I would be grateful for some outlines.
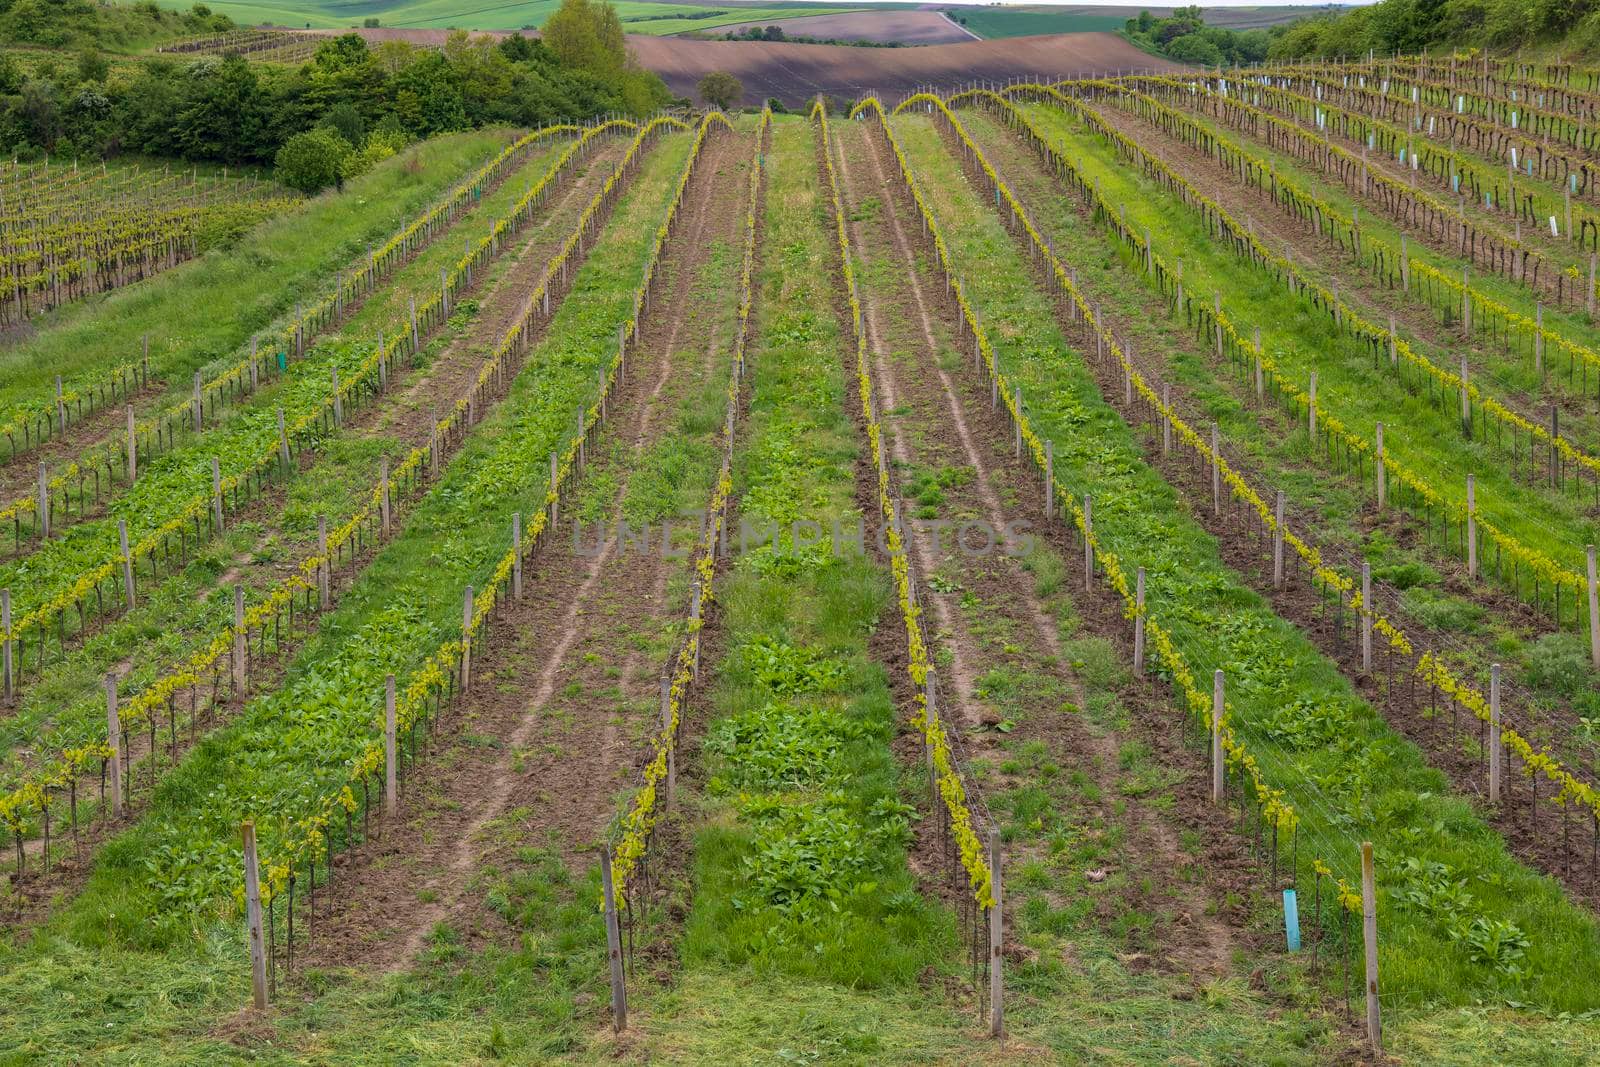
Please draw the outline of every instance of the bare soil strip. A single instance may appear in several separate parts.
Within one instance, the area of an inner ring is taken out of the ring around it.
[[[1041,742],[1064,768],[1080,771],[1100,787],[1100,800],[1076,817],[1100,826],[1116,825],[1128,836],[1122,853],[1131,886],[1150,885],[1150,903],[1185,935],[1162,938],[1166,963],[1189,973],[1228,974],[1239,935],[1223,918],[1226,890],[1235,886],[1236,864],[1222,863],[1219,876],[1199,886],[1178,881],[1177,872],[1193,863],[1169,818],[1140,802],[1117,811],[1119,738],[1083,716],[1059,710],[1064,702],[1080,709],[1090,706],[1089,685],[1071,666],[1061,639],[1062,616],[1072,608],[1039,595],[1035,577],[1001,545],[990,556],[970,556],[957,547],[953,527],[941,537],[929,522],[910,521],[910,536],[925,583],[924,599],[937,621],[937,644],[952,657],[946,708],[957,710],[968,755],[992,763],[1003,762],[1001,720],[983,693],[983,680],[990,671],[1031,670],[1047,680],[1055,695],[1024,721],[1006,725],[1011,740]],[[991,411],[982,383],[961,370],[964,362],[951,343],[957,326],[951,302],[925,281],[926,254],[907,234],[917,215],[876,129],[857,124],[840,131],[840,167],[855,249],[864,279],[863,300],[874,374],[902,487],[930,474],[941,485],[937,517],[954,525],[978,521],[997,531],[1016,521],[1032,532],[1040,527],[1037,492],[1011,458],[1007,430]],[[985,788],[1010,788],[1020,780],[1002,773],[985,780]],[[923,840],[915,860],[925,870],[938,864]]]
[[[585,867],[613,812],[617,795],[634,777],[660,696],[652,664],[664,636],[682,612],[665,592],[686,561],[619,545],[614,525],[641,455],[671,431],[675,414],[702,381],[723,315],[732,307],[728,277],[716,278],[717,299],[699,299],[696,292],[714,243],[734,244],[741,216],[745,140],[720,132],[708,142],[683,205],[688,229],[668,247],[663,262],[670,289],[654,299],[627,376],[612,403],[606,434],[629,445],[606,455],[606,437],[596,443],[585,481],[609,487],[605,517],[610,533],[596,551],[591,530],[580,554],[560,538],[548,543],[529,572],[523,602],[510,604],[487,648],[475,652],[473,689],[451,715],[456,731],[404,786],[401,819],[383,827],[377,839],[340,858],[332,883],[333,912],[315,920],[306,960],[314,964],[396,969],[409,966],[439,923],[451,926],[471,945],[505,935],[501,920],[476,894],[476,873],[501,851],[522,844],[551,845],[570,866]]]

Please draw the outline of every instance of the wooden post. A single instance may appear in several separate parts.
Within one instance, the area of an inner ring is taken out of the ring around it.
[[[0,653],[3,657],[3,687],[4,700],[9,704],[15,696],[15,685],[13,657],[14,653],[14,643],[11,632],[11,592],[9,588],[0,589],[0,631],[3,631],[3,649]],[[1591,579],[1591,590],[1594,585]]]
[[[1597,258],[1596,254],[1592,252],[1589,258],[1588,285],[1586,303],[1587,311],[1592,315],[1595,310]]]
[[[1310,372],[1309,389],[1308,414],[1308,433],[1311,445],[1314,449],[1317,429],[1317,406],[1318,376],[1316,371]]]
[[[1092,580],[1094,571],[1093,560],[1092,513],[1092,498],[1086,494],[1083,501],[1084,527],[1084,563],[1085,567],[1084,580],[1085,592],[1092,591]]]
[[[1221,489],[1222,479],[1220,470],[1221,464],[1219,430],[1218,425],[1213,421],[1211,436],[1211,460],[1214,515],[1220,518],[1222,511],[1222,501]]]
[[[668,760],[667,799],[669,806],[675,791],[675,748],[674,739],[671,735],[672,726],[671,719],[671,678],[670,671],[663,675],[661,681],[661,695],[660,726],[667,749]]]
[[[468,585],[464,591],[463,607],[462,661],[461,668],[461,688],[463,692],[470,691],[471,667],[471,630],[474,594],[473,587]]]
[[[1472,426],[1471,421],[1469,369],[1466,357],[1463,355],[1460,360],[1460,400],[1461,418],[1463,433],[1470,438]]]
[[[111,750],[108,766],[113,819],[120,819],[123,813],[122,765],[122,736],[118,710],[117,679],[115,673],[107,673],[104,678],[107,708],[108,746]]]
[[[550,472],[550,502],[549,506],[550,516],[549,525],[553,534],[557,523],[558,513],[558,462],[557,455],[553,450],[549,456]]]
[[[1224,694],[1225,686],[1224,673],[1220,668],[1214,671],[1213,701],[1211,731],[1212,779],[1212,798],[1213,804],[1220,807],[1224,802],[1225,768],[1221,729],[1225,703]]]
[[[334,422],[335,427],[342,427],[343,417],[343,410],[339,379],[338,369],[335,365],[331,370],[332,399]]]
[[[439,475],[440,447],[438,426],[439,422],[435,411],[430,411],[429,418],[430,422],[429,431],[429,474],[430,480],[437,480]]]
[[[1587,594],[1592,667],[1600,672],[1600,582],[1597,582],[1597,567],[1596,546],[1591,544],[1586,546]],[[5,626],[9,631],[9,622]]]
[[[1466,543],[1469,577],[1474,579],[1478,577],[1477,527],[1475,508],[1475,475],[1467,474]]]
[[[1145,616],[1144,618],[1146,577],[1145,569],[1141,566],[1136,571],[1136,598],[1134,622],[1134,672],[1137,677],[1142,677],[1144,673],[1145,647]]]
[[[1223,333],[1221,319],[1220,290],[1214,294],[1214,327],[1216,354],[1219,358],[1223,356]]]
[[[37,501],[38,529],[42,540],[50,537],[51,529],[51,516],[49,492],[48,475],[45,463],[41,461],[38,466]]]
[[[1053,441],[1046,440],[1045,454],[1044,513],[1047,518],[1053,517],[1054,509],[1053,462],[1054,448]]]
[[[212,504],[213,516],[216,528],[220,532],[224,525],[223,512],[223,504],[220,471],[220,465],[218,457],[212,456],[211,461],[212,487],[213,491]]]
[[[520,601],[523,593],[522,525],[520,511],[513,513],[512,527],[513,563],[512,577],[513,583],[513,598]]]
[[[1016,459],[1020,460],[1022,452],[1022,429],[1021,424],[1023,407],[1021,388],[1017,387],[1014,393],[1014,454]]]
[[[1282,588],[1284,583],[1284,517],[1286,501],[1286,493],[1280,489],[1276,495],[1273,538],[1273,585],[1276,590]]]
[[[1162,416],[1162,451],[1164,456],[1169,455],[1171,451],[1172,437],[1172,426],[1170,392],[1170,383],[1163,383],[1161,401],[1163,409]]]
[[[242,582],[234,585],[233,610],[232,673],[235,688],[242,691],[245,685],[246,637],[244,626],[244,590]]]
[[[380,502],[381,526],[382,536],[387,538],[391,531],[391,499],[389,473],[389,461],[387,455],[381,459],[380,472],[380,487],[381,491]]]
[[[1535,368],[1537,373],[1543,376],[1544,372],[1544,338],[1542,308],[1542,302],[1537,302],[1536,306],[1535,329],[1534,339],[1535,343]]]
[[[203,429],[203,390],[201,372],[196,370],[193,376],[192,397],[191,402],[193,427],[196,434]]]
[[[254,1008],[259,1011],[265,1010],[268,1004],[267,993],[266,962],[255,833],[253,822],[245,821],[242,825],[244,860],[244,873],[248,935],[250,944],[251,970]]]
[[[136,424],[134,409],[130,403],[126,409],[127,458],[126,465],[127,480],[130,486],[136,482],[138,471]]]
[[[1371,567],[1369,562],[1363,561],[1362,565],[1361,592],[1362,601],[1361,620],[1361,644],[1363,673],[1371,675],[1372,670],[1373,648],[1372,636],[1373,632],[1373,625]]]
[[[279,443],[279,457],[283,472],[287,474],[291,468],[291,455],[285,427],[285,419],[283,410],[281,406],[276,409],[276,415]]]
[[[1503,754],[1501,708],[1501,665],[1495,662],[1491,667],[1489,742],[1489,802],[1498,806],[1501,800],[1503,771]]]
[[[1398,340],[1395,317],[1392,313],[1389,317],[1389,354],[1392,367],[1398,367]]]
[[[386,817],[396,814],[398,804],[397,781],[397,727],[396,682],[394,674],[388,674],[385,683],[385,780],[384,809]]]
[[[1376,442],[1374,466],[1375,470],[1377,501],[1377,507],[1380,512],[1384,510],[1386,503],[1386,467],[1384,461],[1385,454],[1384,437],[1384,427],[1382,422],[1377,422],[1376,427]]]
[[[1406,236],[1402,235],[1401,240],[1400,259],[1402,290],[1408,292],[1410,279],[1409,256]]]
[[[620,932],[612,869],[612,857],[609,845],[604,845],[600,851],[605,921],[608,950],[614,1031],[621,1034],[626,1028],[627,1003],[622,961]]]
[[[991,826],[988,837],[989,864],[991,872],[993,904],[989,911],[989,961],[990,1037],[999,1038],[1004,1036],[1003,1005],[1003,893],[1000,835],[998,828]]]
[[[1380,1010],[1378,994],[1378,947],[1374,864],[1372,843],[1368,841],[1361,843],[1362,882],[1362,904],[1365,957],[1367,1032],[1369,1041],[1375,1051],[1382,1051]]]
[[[329,556],[326,514],[318,514],[318,542],[319,556],[322,562],[318,569],[319,603],[321,611],[328,611],[330,604],[330,580],[332,561]]]
[[[126,606],[130,612],[136,605],[135,582],[135,573],[129,545],[126,520],[118,519],[119,546]]]
[[[1261,358],[1265,351],[1261,346],[1261,326],[1256,326],[1256,403],[1261,403],[1267,395],[1266,379],[1262,378],[1261,367]]]

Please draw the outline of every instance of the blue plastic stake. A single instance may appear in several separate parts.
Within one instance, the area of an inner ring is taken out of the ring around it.
[[[1300,933],[1296,892],[1293,888],[1283,890],[1284,914],[1288,952],[1296,952],[1300,951]]]

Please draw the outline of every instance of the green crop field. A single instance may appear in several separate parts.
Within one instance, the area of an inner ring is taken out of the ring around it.
[[[265,171],[18,152],[1,166],[0,430],[0,1063],[554,1063],[1592,1063],[1600,1029],[1600,576],[1600,294],[1594,269],[1600,212],[1569,101],[1600,105],[1594,72],[1411,60],[1035,83],[784,112],[681,111],[404,138],[341,107]],[[426,52],[396,77],[408,116],[492,103],[412,78],[457,68]],[[299,154],[360,143],[374,152],[291,196]],[[331,53],[296,77],[315,97],[342,68]],[[237,80],[264,68],[201,60]]]
[[[384,27],[435,29],[503,30],[539,27],[559,6],[558,0],[525,0],[501,4],[488,0],[316,0],[293,4],[254,3],[247,0],[219,0],[208,7],[242,25],[270,24],[298,28],[341,28],[361,25],[367,18],[377,18]],[[663,35],[758,19],[775,21],[802,15],[841,13],[859,8],[822,6],[798,3],[737,7],[653,2],[649,0],[619,0],[613,4],[628,33]],[[167,6],[187,10],[184,4],[173,2]]]

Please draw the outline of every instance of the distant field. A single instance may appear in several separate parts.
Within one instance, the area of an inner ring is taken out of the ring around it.
[[[328,29],[358,26],[367,18],[378,18],[382,26],[490,30],[506,30],[540,26],[559,7],[559,0],[397,0],[303,0],[278,3],[249,0],[215,0],[209,7],[232,18],[241,25],[269,24],[287,27]],[[662,35],[759,19],[766,23],[802,15],[821,15],[859,10],[848,6],[824,7],[795,2],[746,6],[658,3],[647,0],[615,0],[613,5],[630,33]],[[158,0],[165,6],[183,10],[192,5],[186,0]]]
[[[1127,16],[1079,13],[1076,9],[1008,9],[983,7],[956,11],[957,18],[964,19],[964,26],[982,38],[990,39],[1074,32],[1108,32],[1122,29]]]
[[[781,28],[790,36],[805,36],[823,40],[864,41],[918,45],[949,43],[971,40],[973,36],[936,11],[926,10],[875,9],[836,14],[810,14],[784,21]],[[770,21],[751,15],[746,20],[721,26],[719,33],[732,34],[749,27],[762,27]]]
[[[1121,30],[1126,20],[1145,10],[1158,17],[1171,15],[1171,7],[1099,7],[1077,6],[1046,7],[1038,6],[952,8],[958,17],[964,18],[966,27],[984,38],[1003,38],[1044,34]],[[1207,24],[1237,29],[1259,28],[1290,21],[1327,10],[1328,7],[1294,6],[1266,6],[1262,7],[1206,8],[1203,15]]]

